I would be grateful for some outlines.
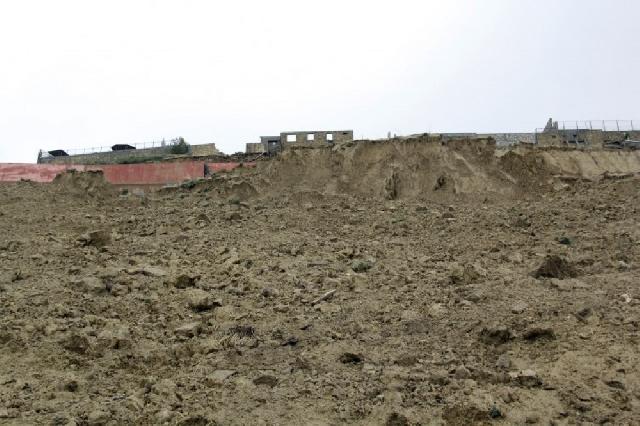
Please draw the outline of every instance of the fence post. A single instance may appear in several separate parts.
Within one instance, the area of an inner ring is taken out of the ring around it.
[[[631,120],[631,130],[634,131],[633,120]]]
[[[617,130],[619,133],[620,129],[618,120],[616,120],[616,121]]]
[[[602,124],[603,131],[606,131],[606,127],[605,122],[603,119]]]

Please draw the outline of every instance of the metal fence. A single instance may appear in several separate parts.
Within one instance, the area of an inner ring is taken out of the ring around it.
[[[101,153],[125,153],[133,151],[131,150],[122,150],[116,151],[112,150],[112,146],[106,146],[71,149],[63,149],[70,156]],[[157,148],[169,148],[178,143],[180,139],[176,138],[169,141],[164,140],[136,143],[127,143],[122,145],[129,145],[133,147],[137,150]],[[40,150],[40,155],[42,158],[46,158],[50,156],[47,150]]]
[[[631,131],[640,130],[640,121],[636,120],[570,120],[568,121],[558,121],[558,130],[592,130],[615,131]],[[546,130],[544,129],[536,129],[537,133]]]

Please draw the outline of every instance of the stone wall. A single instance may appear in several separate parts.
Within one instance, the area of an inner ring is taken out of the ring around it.
[[[496,142],[496,146],[509,146],[519,144],[535,144],[535,133],[485,133],[483,134],[478,134],[478,137],[489,137],[493,138]]]
[[[261,143],[246,143],[246,146],[245,153],[251,154],[264,153],[265,151],[265,146]]]
[[[211,143],[207,144],[191,145],[191,157],[206,157],[210,156],[219,155],[220,151],[216,148],[215,143]]]

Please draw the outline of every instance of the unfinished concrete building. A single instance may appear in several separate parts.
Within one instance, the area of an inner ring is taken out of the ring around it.
[[[334,143],[348,142],[353,141],[353,130],[335,130],[333,131],[297,131],[283,132],[278,136],[260,136],[260,143],[246,143],[246,153],[275,153],[287,148],[296,147],[318,147],[330,145]]]
[[[335,143],[348,142],[353,141],[353,130],[341,130],[339,131],[306,131],[284,132],[280,133],[280,140],[283,148],[295,146],[325,145]]]

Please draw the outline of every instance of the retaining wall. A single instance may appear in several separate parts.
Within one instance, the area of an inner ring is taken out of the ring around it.
[[[201,178],[205,176],[205,162],[188,161],[188,162],[151,163],[131,164],[89,165],[41,164],[7,163],[0,163],[0,182],[15,182],[23,180],[46,183],[53,181],[56,175],[69,169],[74,169],[79,171],[96,170],[102,170],[107,181],[115,185],[160,185],[178,183],[188,180]],[[233,170],[242,164],[234,162],[232,163],[206,163],[210,173]],[[243,166],[248,167],[255,166],[255,163],[244,163]]]

